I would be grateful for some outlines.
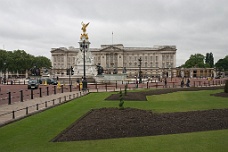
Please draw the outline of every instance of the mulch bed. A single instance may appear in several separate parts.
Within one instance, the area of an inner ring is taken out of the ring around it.
[[[58,142],[71,141],[90,140],[105,139],[116,138],[131,137],[150,136],[159,135],[174,134],[192,132],[213,130],[228,129],[228,109],[227,109],[200,111],[183,112],[169,113],[158,114],[150,111],[128,108],[121,110],[117,108],[104,108],[91,111],[81,119],[77,121],[63,132],[57,137],[52,141]]]
[[[104,139],[117,138],[132,137],[149,136],[170,134],[174,134],[192,132],[213,130],[228,129],[228,109],[223,109],[200,111],[183,112],[169,113],[164,113],[160,114],[149,111],[130,108],[126,108],[123,110],[116,108],[103,108],[99,109],[92,110],[82,117],[56,137],[53,141],[56,142],[72,141]],[[164,89],[152,90],[144,92],[128,92],[126,97],[125,95],[123,100],[138,101],[146,101],[146,95],[156,95],[175,92],[180,91],[190,91],[207,90],[222,89],[223,87],[206,87],[204,88],[188,88],[168,89]],[[119,100],[119,94],[114,94],[109,97],[105,100]],[[223,93],[213,94],[216,96],[228,97]]]

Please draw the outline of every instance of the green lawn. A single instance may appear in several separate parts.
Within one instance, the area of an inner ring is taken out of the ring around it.
[[[55,143],[50,141],[63,130],[88,111],[93,108],[108,107],[118,107],[118,102],[112,101],[105,101],[104,99],[112,93],[91,93],[91,94],[62,105],[11,124],[4,127],[0,128],[0,152],[9,152],[13,151],[18,152],[61,152],[65,151],[67,152],[72,151],[85,152],[94,151],[92,152],[122,151],[126,152],[139,151],[145,152],[146,151],[171,151],[175,152],[182,151],[200,151],[209,152],[228,151],[228,129],[224,130],[191,133],[145,137],[129,138],[114,139],[90,141],[83,141],[67,142]],[[223,91],[221,90],[211,90],[209,91],[183,92],[178,92],[164,95],[148,96],[148,101],[125,101],[124,106],[150,110],[158,112],[169,112],[199,110],[211,109],[228,108],[228,103],[227,98],[225,98],[210,96],[210,94]]]

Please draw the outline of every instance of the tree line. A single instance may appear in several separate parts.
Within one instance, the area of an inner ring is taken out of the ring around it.
[[[36,57],[27,53],[23,50],[16,50],[12,51],[0,50],[0,71],[6,72],[7,71],[14,73],[19,72],[17,73],[22,74],[26,72],[26,70],[28,70],[30,71],[35,68],[43,68],[41,67],[51,68],[51,60],[46,57],[42,56],[38,56]]]
[[[187,68],[215,68],[220,71],[228,71],[228,55],[226,55],[223,59],[219,59],[214,65],[214,60],[213,53],[209,52],[211,53],[206,53],[206,55],[205,56],[199,53],[189,56],[191,57],[185,62],[186,63],[180,66],[180,67]]]

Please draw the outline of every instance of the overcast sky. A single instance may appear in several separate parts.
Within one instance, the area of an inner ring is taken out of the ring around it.
[[[122,44],[126,47],[152,47],[155,45],[176,45],[177,49],[177,66],[181,65],[189,58],[191,54],[200,53],[204,55],[212,51],[216,61],[228,54],[228,0],[0,0],[0,49],[11,50],[24,50],[28,53],[36,56],[41,55],[51,58],[50,48],[65,47],[78,47],[78,42],[80,38],[81,30],[81,21],[85,23],[90,22],[87,31],[92,48],[97,48],[104,44],[112,44],[112,31],[113,33],[113,44]]]

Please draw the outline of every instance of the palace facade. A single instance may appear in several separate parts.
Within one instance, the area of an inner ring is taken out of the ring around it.
[[[116,74],[125,73],[129,76],[135,76],[139,74],[140,68],[142,72],[142,76],[146,76],[151,77],[159,76],[176,77],[176,46],[165,46],[143,47],[125,47],[121,44],[116,44],[114,45],[103,45],[99,48],[90,48],[89,50],[93,56],[92,59],[95,65],[101,65],[104,69],[104,73],[109,74]],[[70,48],[61,47],[59,48],[53,48],[51,51],[52,70],[52,74],[62,76],[66,75],[66,69],[71,67],[77,66],[75,60],[77,55],[80,50],[79,48],[69,47]],[[142,59],[140,64],[139,59]]]

